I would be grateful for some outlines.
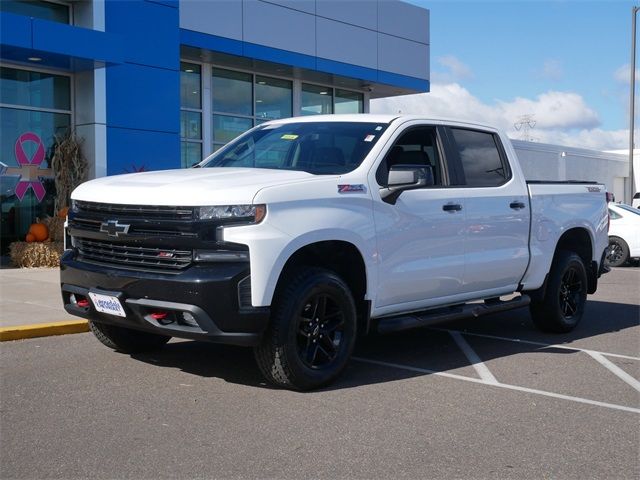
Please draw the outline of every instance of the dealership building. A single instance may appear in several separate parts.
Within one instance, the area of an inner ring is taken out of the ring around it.
[[[4,255],[9,242],[23,238],[33,219],[53,214],[54,185],[51,158],[56,136],[71,128],[82,141],[90,178],[136,171],[189,167],[244,131],[266,120],[309,114],[368,112],[370,99],[429,91],[429,11],[398,0],[123,0],[35,1],[1,0],[0,5],[0,143],[2,219],[1,246]]]

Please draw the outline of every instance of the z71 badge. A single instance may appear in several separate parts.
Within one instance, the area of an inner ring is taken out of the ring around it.
[[[366,189],[365,185],[361,184],[345,184],[341,185],[338,185],[338,193],[350,193],[359,192],[361,193],[366,191]]]

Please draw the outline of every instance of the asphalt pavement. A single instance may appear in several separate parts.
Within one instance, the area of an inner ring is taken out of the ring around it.
[[[553,335],[536,332],[526,309],[386,336],[371,336],[360,341],[355,357],[340,380],[326,390],[304,393],[273,389],[263,383],[249,349],[187,341],[172,341],[158,353],[130,356],[110,351],[87,333],[0,343],[1,401],[0,430],[0,478],[393,478],[636,479],[640,477],[640,268],[620,268],[603,277],[597,294],[590,297],[583,322],[571,334]]]

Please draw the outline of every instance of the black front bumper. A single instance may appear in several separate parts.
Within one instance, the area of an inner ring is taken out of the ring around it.
[[[195,265],[178,274],[166,274],[122,269],[76,261],[73,250],[65,252],[61,260],[61,284],[64,307],[68,313],[99,322],[171,336],[246,346],[257,345],[268,323],[269,307],[255,308],[241,305],[242,300],[238,285],[250,275],[248,263],[228,263]],[[88,299],[89,291],[117,297],[124,309],[126,318],[98,312],[90,300],[87,306],[78,305],[77,299]],[[157,312],[164,312],[168,315],[160,321],[151,315]]]

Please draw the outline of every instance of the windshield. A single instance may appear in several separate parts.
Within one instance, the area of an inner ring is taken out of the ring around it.
[[[616,206],[620,208],[635,214],[638,215],[640,215],[640,209],[636,208],[634,208],[625,204],[617,204]]]
[[[339,175],[352,171],[360,165],[387,127],[387,124],[355,122],[302,122],[277,125],[267,125],[253,129],[233,141],[202,162],[200,166],[205,168],[218,167],[241,167],[294,170],[303,171],[313,174]]]

